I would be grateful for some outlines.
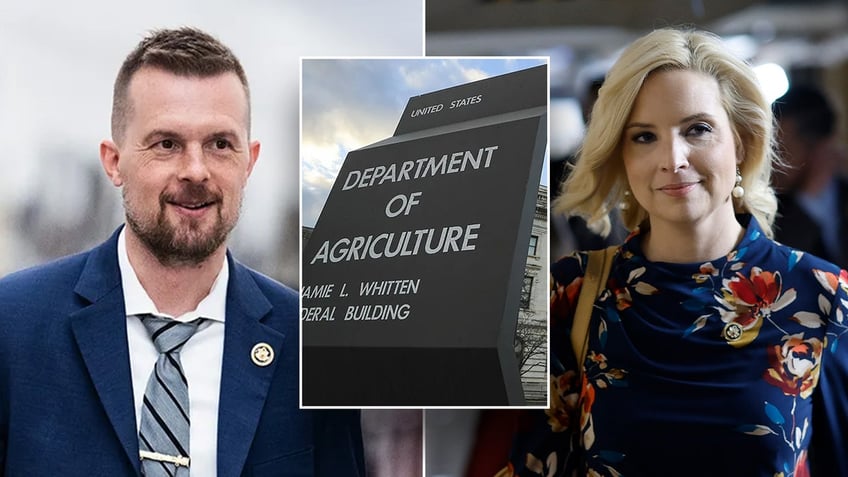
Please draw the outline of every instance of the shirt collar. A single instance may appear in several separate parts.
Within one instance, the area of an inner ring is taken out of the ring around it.
[[[129,260],[126,248],[125,227],[119,234],[117,247],[118,253],[118,259],[124,296],[126,315],[130,316],[142,314],[154,314],[160,316],[170,316],[160,312],[140,283],[136,274]],[[228,257],[226,257],[208,295],[201,300],[196,309],[174,318],[180,321],[187,322],[199,317],[224,322],[226,309],[226,294],[229,275]]]

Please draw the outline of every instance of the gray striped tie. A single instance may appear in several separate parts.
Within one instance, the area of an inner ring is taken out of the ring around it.
[[[142,407],[139,440],[143,474],[147,477],[180,477],[189,475],[189,431],[190,421],[188,387],[180,360],[180,350],[195,332],[202,319],[198,319],[188,323],[184,323],[152,315],[139,315],[140,319],[145,326],[160,354],[148,381]]]

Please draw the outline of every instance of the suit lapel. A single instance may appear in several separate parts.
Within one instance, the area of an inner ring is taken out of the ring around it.
[[[245,267],[238,264],[229,256],[230,280],[228,284],[224,348],[218,426],[218,477],[236,477],[241,475],[265,402],[274,371],[283,351],[284,335],[261,322],[271,312],[272,306]],[[71,328],[97,394],[117,436],[139,477],[138,441],[127,340],[125,307],[119,267],[117,261],[117,231],[106,243],[92,250],[74,291],[90,304],[70,316]],[[275,356],[271,364],[263,367],[253,364],[250,352],[257,343],[266,343],[274,350]]]
[[[100,400],[117,436],[136,470],[136,475],[140,475],[136,426],[128,348],[124,300],[117,260],[117,231],[108,242],[92,250],[74,291],[91,304],[70,316],[70,322],[79,350]]]
[[[228,285],[224,348],[218,422],[218,477],[236,477],[241,475],[263,409],[275,368],[280,359],[284,337],[281,333],[262,323],[262,319],[270,313],[272,306],[256,284],[250,273],[230,257],[230,280]],[[272,362],[265,367],[256,365],[251,358],[252,348],[259,343],[265,343],[273,349],[275,356]]]

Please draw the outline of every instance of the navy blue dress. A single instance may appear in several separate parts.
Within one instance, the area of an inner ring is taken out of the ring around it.
[[[746,234],[736,249],[726,256],[704,263],[680,264],[648,262],[641,252],[641,236],[635,231],[616,252],[606,288],[594,304],[581,383],[577,383],[576,360],[569,334],[587,259],[586,253],[577,253],[556,263],[552,269],[551,325],[551,409],[526,415],[510,458],[515,475],[661,476],[768,476],[798,477],[810,475],[809,453],[815,451],[814,462],[827,469],[826,475],[848,475],[848,382],[848,274],[830,263],[767,239],[754,219],[746,216]]]

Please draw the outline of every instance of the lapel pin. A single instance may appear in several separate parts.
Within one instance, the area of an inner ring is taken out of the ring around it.
[[[269,344],[262,342],[255,344],[251,351],[251,358],[254,364],[261,367],[269,366],[274,358],[274,353],[273,349]]]

